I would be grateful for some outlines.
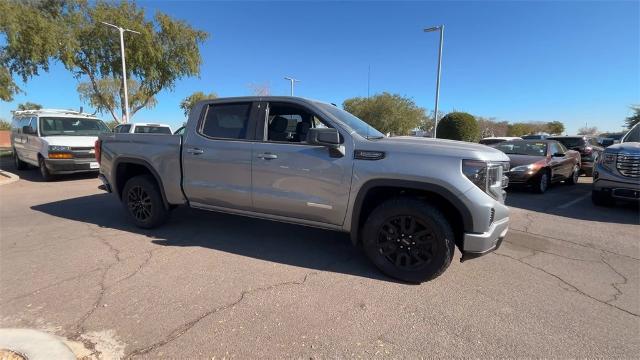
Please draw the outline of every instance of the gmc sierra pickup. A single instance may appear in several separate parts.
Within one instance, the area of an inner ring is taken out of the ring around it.
[[[96,143],[96,156],[100,164],[101,188],[115,194],[134,223],[141,228],[153,228],[165,222],[172,208],[181,204],[200,209],[268,219],[340,231],[349,232],[354,245],[361,246],[369,259],[384,273],[400,280],[419,283],[437,277],[447,269],[454,255],[455,245],[461,250],[463,261],[488,253],[499,247],[508,230],[508,208],[504,205],[506,178],[503,174],[509,167],[508,157],[498,150],[482,145],[446,140],[409,137],[387,137],[361,120],[331,104],[295,97],[241,97],[201,101],[191,112],[183,134],[150,136],[124,133],[102,134]]]

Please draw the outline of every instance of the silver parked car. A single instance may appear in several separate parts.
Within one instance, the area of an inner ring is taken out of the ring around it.
[[[405,281],[420,282],[435,278],[444,272],[453,258],[455,245],[461,250],[465,260],[488,253],[499,247],[508,230],[509,209],[504,205],[506,178],[503,174],[508,167],[509,158],[498,150],[482,145],[448,140],[407,137],[389,138],[351,114],[327,103],[294,97],[243,97],[201,101],[194,107],[182,135],[103,134],[95,147],[104,188],[116,194],[128,215],[137,226],[144,228],[159,226],[167,219],[170,209],[178,205],[349,232],[354,244],[361,245],[369,259],[386,274]]]

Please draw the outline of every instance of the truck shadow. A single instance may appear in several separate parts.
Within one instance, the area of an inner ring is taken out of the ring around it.
[[[637,204],[619,202],[616,206],[606,207],[595,206],[591,201],[591,194],[592,184],[582,177],[579,184],[567,185],[562,183],[554,184],[543,194],[536,194],[523,187],[507,188],[506,206],[569,218],[581,220],[625,224],[640,224],[639,212]]]
[[[151,242],[160,246],[185,247],[202,247],[267,261],[317,270],[333,272],[393,282],[394,280],[383,275],[370,263],[360,251],[353,247],[348,234],[295,225],[231,215],[196,210],[183,207],[174,210],[168,223],[158,229],[143,230],[131,225],[118,201],[111,195],[105,193],[64,200],[33,206],[31,209],[57,217],[94,224],[104,228],[116,229],[147,236]]]

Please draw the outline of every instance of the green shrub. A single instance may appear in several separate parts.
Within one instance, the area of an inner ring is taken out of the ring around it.
[[[438,122],[437,131],[437,137],[439,138],[463,141],[472,142],[478,142],[480,135],[480,130],[477,122],[474,116],[470,114],[462,112],[453,112],[448,114]]]

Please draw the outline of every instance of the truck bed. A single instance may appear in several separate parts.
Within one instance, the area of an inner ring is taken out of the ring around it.
[[[181,188],[181,158],[182,136],[178,135],[120,133],[110,133],[100,135],[102,156],[101,167],[101,174],[111,174],[110,183],[120,186],[117,181],[117,165],[124,160],[143,163],[150,167],[163,188],[168,204],[182,204],[186,202]]]

